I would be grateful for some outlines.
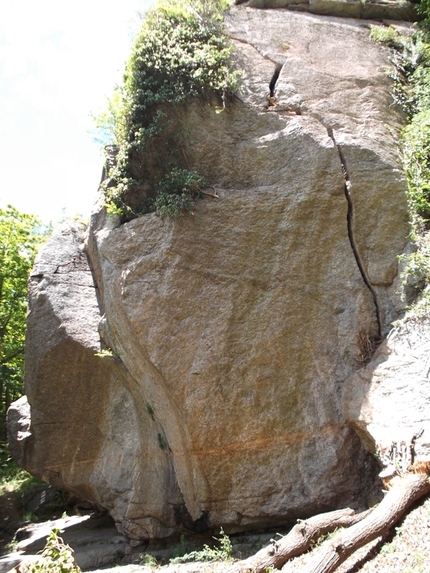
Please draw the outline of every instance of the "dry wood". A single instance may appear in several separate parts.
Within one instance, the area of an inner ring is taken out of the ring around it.
[[[299,520],[296,526],[284,537],[278,540],[271,540],[272,544],[245,560],[235,563],[231,570],[240,573],[250,571],[254,573],[264,573],[269,567],[277,568],[281,567],[287,560],[306,551],[317,538],[340,527],[348,527],[358,522],[366,517],[371,510],[358,515],[351,509],[345,509],[317,515],[304,521]]]
[[[215,198],[219,198],[219,195],[216,194],[216,190],[214,186],[210,186],[214,189],[214,193],[209,193],[202,190],[200,190],[201,193],[207,196]]]
[[[219,196],[215,194],[210,193],[200,190],[201,193],[207,196],[215,198],[219,198]]]
[[[333,539],[326,541],[316,553],[311,562],[306,568],[301,570],[288,564],[283,568],[283,572],[305,573],[331,573],[355,551],[366,544],[389,531],[402,516],[409,506],[424,495],[430,492],[430,483],[427,474],[408,473],[401,476],[396,476],[391,482],[391,487],[382,502],[362,521],[338,533]]]

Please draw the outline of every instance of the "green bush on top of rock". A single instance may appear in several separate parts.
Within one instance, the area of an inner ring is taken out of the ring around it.
[[[108,111],[99,118],[99,128],[104,128],[112,133],[114,143],[120,147],[116,166],[108,173],[109,183],[103,186],[104,197],[110,212],[120,214],[124,222],[147,212],[156,210],[171,215],[189,209],[194,199],[195,184],[191,185],[193,193],[174,192],[168,194],[177,196],[175,207],[162,209],[163,200],[158,198],[157,184],[173,175],[175,169],[190,170],[190,178],[197,179],[189,168],[182,144],[189,135],[188,125],[177,129],[171,110],[198,98],[211,102],[215,100],[220,108],[224,107],[228,96],[237,84],[237,73],[233,72],[230,65],[231,46],[223,30],[223,11],[228,8],[227,0],[160,0],[154,9],[148,11],[134,45],[125,72],[122,85],[115,93],[110,102]],[[154,148],[158,157],[154,159]]]

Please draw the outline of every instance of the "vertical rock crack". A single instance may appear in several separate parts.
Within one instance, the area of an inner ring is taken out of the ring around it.
[[[276,64],[275,70],[272,77],[271,81],[269,85],[270,95],[271,97],[275,97],[275,92],[276,84],[283,66],[280,64]]]
[[[376,293],[369,280],[360,257],[355,241],[353,230],[354,206],[352,200],[350,191],[351,187],[351,183],[347,169],[345,159],[341,149],[337,143],[331,128],[326,128],[328,135],[332,140],[339,156],[343,175],[345,180],[344,192],[348,207],[347,216],[347,225],[349,241],[360,273],[365,284],[372,296],[374,304],[378,331],[378,338],[382,338],[382,328],[381,323],[380,310]]]

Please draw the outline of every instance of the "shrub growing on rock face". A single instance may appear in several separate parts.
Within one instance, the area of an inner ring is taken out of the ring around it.
[[[193,203],[200,195],[200,190],[204,183],[204,179],[195,171],[175,168],[160,181],[156,187],[157,194],[154,203],[155,212],[161,216],[174,216],[179,215],[185,211],[191,211]]]
[[[414,312],[421,315],[428,313],[430,306],[430,294],[428,285],[430,280],[430,252],[429,248],[430,234],[430,47],[429,40],[430,18],[430,0],[422,0],[418,8],[419,13],[424,16],[422,29],[409,36],[402,35],[392,26],[386,27],[370,26],[370,35],[373,40],[393,48],[393,55],[391,60],[395,67],[395,72],[390,72],[390,77],[394,80],[393,89],[393,101],[400,106],[408,118],[408,123],[403,131],[401,142],[404,169],[408,184],[407,196],[411,217],[411,234],[418,250],[402,258],[406,262],[403,274],[404,283],[414,287],[415,291],[422,294],[419,304],[414,305]]]
[[[223,12],[229,5],[225,0],[199,0],[195,2],[184,0],[164,0],[158,2],[157,7],[148,12],[135,42],[124,76],[122,86],[111,101],[110,111],[104,121],[113,129],[116,143],[121,147],[116,167],[109,173],[110,187],[104,186],[104,196],[110,210],[121,214],[124,221],[144,213],[161,209],[160,203],[167,205],[168,201],[155,198],[166,181],[175,170],[189,170],[193,191],[198,178],[188,166],[183,143],[190,133],[187,126],[177,127],[174,110],[197,98],[217,102],[222,108],[238,77],[230,68],[231,49],[223,30]],[[175,198],[175,207],[165,209],[167,214],[175,214],[189,208],[194,193],[186,193],[183,200]]]
[[[408,126],[404,129],[404,163],[409,185],[409,200],[411,208],[415,212],[426,221],[430,220],[430,108],[415,115]]]
[[[393,62],[397,69],[394,78],[393,96],[396,103],[400,104],[408,118],[408,123],[403,131],[401,142],[404,169],[408,184],[407,197],[411,215],[411,232],[418,250],[403,258],[406,264],[403,273],[404,285],[411,283],[417,292],[422,292],[421,301],[414,305],[414,312],[418,315],[427,314],[430,307],[429,301],[430,261],[429,243],[430,231],[430,49],[428,29],[430,25],[430,0],[424,0],[418,8],[420,13],[425,16],[422,27],[428,31],[418,31],[411,36],[402,36],[395,30],[390,28],[371,27],[371,36],[375,41],[382,42],[394,48]]]
[[[376,42],[381,43],[393,48],[398,49],[402,49],[403,45],[401,36],[395,27],[391,25],[387,27],[370,25],[371,39]]]

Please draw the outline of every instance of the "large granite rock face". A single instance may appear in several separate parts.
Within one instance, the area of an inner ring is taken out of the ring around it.
[[[32,420],[20,423],[13,407],[10,439],[19,462],[33,473],[107,508],[123,532],[134,538],[162,536],[183,528],[197,531],[222,525],[229,531],[273,525],[334,507],[364,505],[376,466],[342,412],[342,385],[363,364],[363,343],[385,334],[401,309],[396,259],[406,247],[408,231],[405,185],[396,149],[396,136],[402,124],[390,98],[390,81],[384,73],[390,54],[372,42],[364,22],[273,10],[260,11],[237,6],[228,16],[228,29],[236,47],[235,59],[244,72],[244,89],[221,114],[206,104],[192,104],[181,110],[180,123],[191,128],[186,153],[190,164],[211,181],[219,198],[207,197],[196,204],[195,213],[175,220],[149,214],[116,228],[101,209],[93,215],[85,246],[82,228],[61,229],[38,257],[30,282],[30,311],[28,324],[26,390]],[[272,80],[273,99],[267,98]]]

